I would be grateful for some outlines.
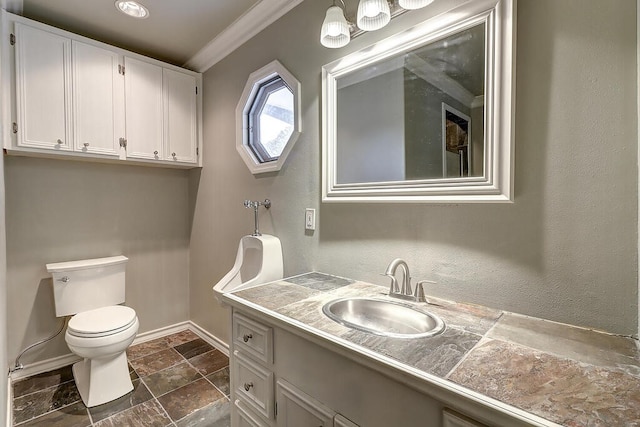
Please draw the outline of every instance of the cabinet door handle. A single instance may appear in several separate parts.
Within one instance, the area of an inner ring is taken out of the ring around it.
[[[247,392],[253,387],[253,383],[252,382],[250,383],[244,383],[244,388],[246,392],[247,390]]]
[[[156,156],[158,156],[158,151],[154,151],[153,155],[154,154]]]
[[[91,144],[87,142],[86,142],[82,145],[84,145],[84,147],[87,147]]]
[[[174,153],[176,152],[172,153],[172,157],[176,158],[174,157],[176,157],[176,153]]]
[[[246,334],[243,336],[243,340],[245,343],[249,341],[249,340],[253,338],[252,334]]]
[[[64,142],[60,139],[57,139],[56,144],[58,145],[62,145],[63,143]]]

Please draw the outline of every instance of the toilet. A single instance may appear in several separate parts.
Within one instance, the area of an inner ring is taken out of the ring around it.
[[[46,268],[53,278],[54,303],[57,317],[73,315],[68,323],[65,340],[70,350],[84,360],[73,364],[73,375],[82,400],[87,407],[97,406],[114,400],[132,391],[134,386],[131,381],[125,352],[135,338],[139,327],[139,322],[135,312],[132,308],[120,305],[125,302],[125,269],[128,258],[123,256],[112,257],[46,264]]]
[[[272,235],[248,235],[241,238],[238,248],[236,259],[233,267],[213,288],[214,294],[219,301],[224,293],[241,290],[283,278],[283,260],[281,243],[279,239]]]

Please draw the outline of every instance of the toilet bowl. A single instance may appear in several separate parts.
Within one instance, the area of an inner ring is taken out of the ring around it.
[[[65,340],[70,350],[84,359],[73,365],[73,372],[79,392],[83,401],[87,407],[99,405],[113,400],[133,390],[127,363],[126,350],[131,344],[135,338],[139,327],[139,322],[133,309],[123,306],[110,306],[76,314],[70,319],[65,336]]]
[[[236,259],[232,268],[213,288],[215,296],[219,301],[224,293],[245,289],[283,278],[283,260],[281,242],[276,236],[266,235],[248,235],[241,238],[238,248]]]
[[[140,324],[134,309],[119,304],[124,303],[125,287],[125,266],[127,258],[123,256],[58,263],[47,264],[47,269],[53,276],[54,299],[57,317],[72,315],[68,323],[65,340],[70,350],[84,359],[73,365],[74,379],[82,400],[87,407],[97,406],[114,400],[132,391],[133,387],[130,377],[126,355],[126,350],[134,340]]]

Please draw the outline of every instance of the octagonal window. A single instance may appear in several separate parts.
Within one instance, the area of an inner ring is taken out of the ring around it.
[[[294,103],[293,94],[282,78],[279,76],[261,85],[249,111],[249,145],[258,159],[261,163],[274,161],[279,158],[294,130]]]
[[[299,99],[300,84],[278,61],[274,61],[256,72],[251,74],[237,108],[237,121],[242,130],[237,139],[236,146],[239,153],[253,174],[280,170],[300,132]]]

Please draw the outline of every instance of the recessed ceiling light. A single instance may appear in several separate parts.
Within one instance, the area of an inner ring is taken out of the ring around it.
[[[148,9],[141,4],[135,1],[129,1],[119,0],[115,2],[116,8],[123,13],[133,17],[142,19],[148,17],[149,13]]]

